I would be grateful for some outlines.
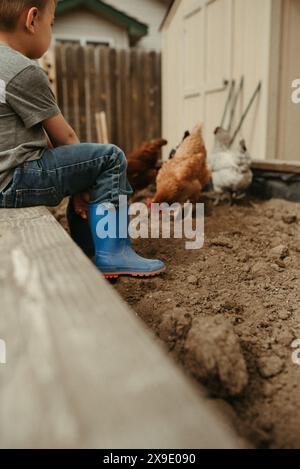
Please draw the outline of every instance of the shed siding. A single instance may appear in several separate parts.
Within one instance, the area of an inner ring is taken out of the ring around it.
[[[239,80],[240,76],[244,75],[245,79],[245,88],[237,115],[239,117],[247,105],[259,81],[262,81],[262,89],[259,97],[255,102],[248,116],[240,136],[245,138],[249,145],[253,158],[260,159],[273,158],[273,155],[268,155],[267,140],[269,82],[270,52],[271,10],[271,0],[234,0],[233,7],[233,66],[232,75],[234,79]]]
[[[176,2],[163,30],[163,134],[170,142],[170,147],[166,149],[165,157],[170,148],[180,140],[184,131],[203,119],[208,151],[212,149],[214,128],[220,123],[228,93],[223,84],[225,79],[234,79],[239,82],[241,75],[245,75],[245,88],[238,106],[237,117],[240,117],[259,81],[263,82],[262,92],[252,109],[239,137],[245,137],[254,159],[264,159],[267,155],[267,121],[269,70],[269,58],[271,18],[271,0],[182,0]]]
[[[293,104],[291,97],[293,91],[291,86],[293,81],[300,78],[300,49],[300,4],[299,0],[284,0],[283,4],[282,27],[282,41],[281,58],[280,81],[280,96],[279,109],[278,132],[279,141],[277,158],[288,160],[296,160],[300,161],[300,104]]]

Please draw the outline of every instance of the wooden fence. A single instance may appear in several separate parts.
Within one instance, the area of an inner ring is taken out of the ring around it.
[[[56,49],[57,96],[59,104],[65,116],[79,135],[82,142],[97,142],[96,122],[95,115],[102,111],[106,112],[108,127],[109,139],[127,152],[131,151],[145,140],[161,137],[161,54],[153,51],[145,51],[136,49],[124,50],[118,50],[106,47],[67,45],[57,44]]]

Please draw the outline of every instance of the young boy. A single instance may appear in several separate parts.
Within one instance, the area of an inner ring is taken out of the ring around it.
[[[162,261],[142,259],[133,251],[128,235],[128,207],[119,205],[119,196],[130,196],[132,191],[127,180],[127,160],[121,149],[114,145],[80,144],[78,138],[73,130],[64,119],[57,105],[46,75],[35,61],[45,53],[50,45],[56,5],[56,0],[1,0],[0,5],[0,207],[5,208],[37,206],[41,205],[54,206],[59,204],[64,197],[84,192],[89,192],[89,224],[76,214],[71,197],[68,209],[68,217],[74,237],[84,250],[90,253],[90,242],[93,241],[96,264],[106,277],[118,277],[119,275],[150,276],[161,273],[164,269]],[[104,215],[109,224],[118,219],[114,237],[100,237],[97,227]],[[48,148],[46,136],[48,136],[53,148]],[[126,227],[122,226],[120,220],[125,220]]]

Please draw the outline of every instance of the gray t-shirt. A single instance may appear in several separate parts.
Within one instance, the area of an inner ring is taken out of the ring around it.
[[[0,191],[4,190],[13,178],[14,169],[27,161],[40,159],[48,145],[42,124],[43,121],[60,113],[46,73],[36,63],[4,44],[0,44]]]

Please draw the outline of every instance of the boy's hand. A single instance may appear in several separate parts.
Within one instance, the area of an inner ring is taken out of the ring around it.
[[[74,195],[73,196],[73,203],[74,209],[77,215],[81,216],[84,220],[88,220],[88,204],[90,200],[90,197],[88,192],[84,192],[82,193],[78,193]]]

